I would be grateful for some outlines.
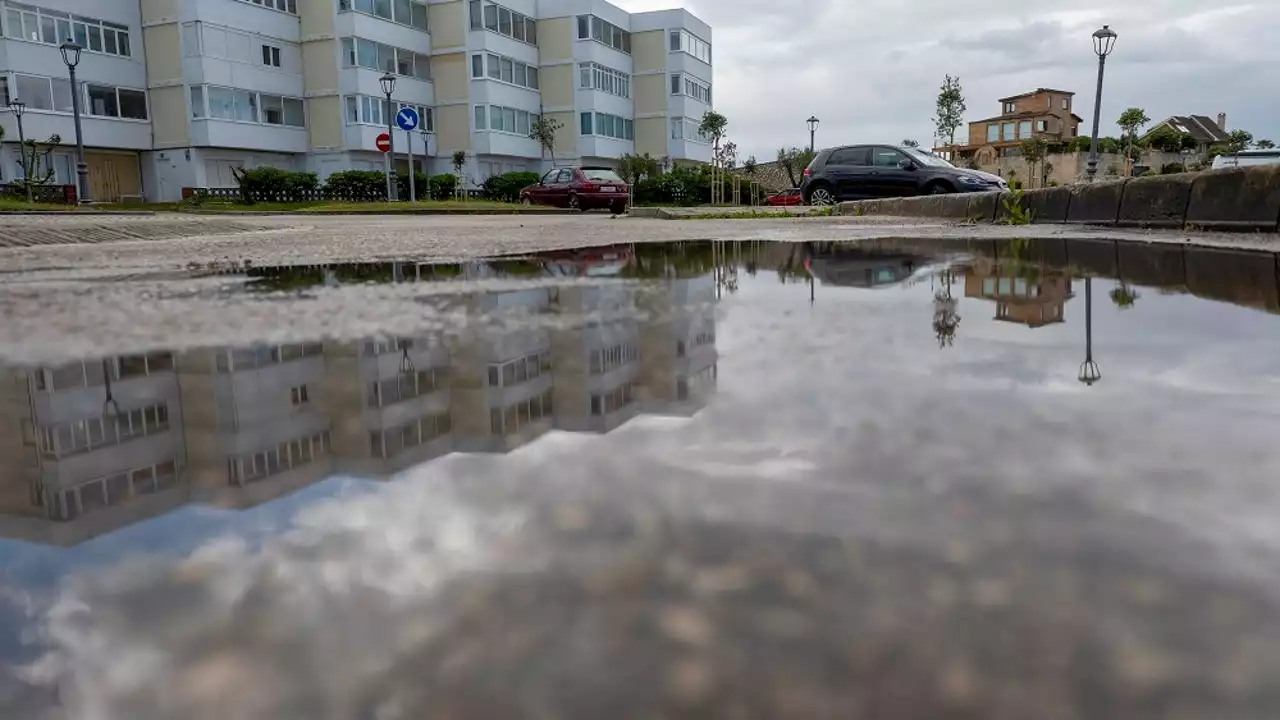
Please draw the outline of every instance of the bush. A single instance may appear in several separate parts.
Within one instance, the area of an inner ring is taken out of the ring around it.
[[[410,198],[408,172],[397,172],[398,198],[407,202]],[[426,198],[427,192],[428,177],[424,173],[416,172],[414,174],[415,191],[417,199],[421,200]]]
[[[436,200],[448,200],[454,197],[458,184],[458,179],[456,175],[444,173],[435,175],[430,177],[431,193],[431,199]]]
[[[1183,164],[1175,162],[1166,164],[1161,167],[1161,174],[1174,174],[1186,172],[1186,168]]]
[[[709,203],[711,198],[710,172],[706,165],[696,168],[677,168],[656,177],[644,179],[635,184],[635,200],[636,204],[691,205]],[[730,186],[726,180],[726,195]]]
[[[532,172],[509,172],[486,179],[483,185],[484,194],[487,199],[505,202],[518,202],[520,192],[523,188],[537,183],[540,178],[539,174]]]
[[[330,175],[324,187],[324,193],[327,198],[335,200],[363,201],[382,200],[386,199],[386,176],[382,171],[360,170],[349,170],[334,173]]]
[[[316,190],[318,183],[317,174],[310,172],[294,172],[271,167],[262,167],[249,170],[233,169],[240,191],[241,201],[248,204],[260,201],[281,202],[295,202],[306,199],[305,194]]]

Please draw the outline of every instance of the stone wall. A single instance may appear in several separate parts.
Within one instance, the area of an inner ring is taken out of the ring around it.
[[[1275,232],[1280,231],[1280,164],[1213,171],[1118,179],[1023,191],[1019,197],[1011,193],[977,193],[847,202],[838,206],[841,215],[890,215],[971,220],[981,222],[1008,222],[1014,197],[1035,223],[1070,223],[1132,227]]]
[[[1045,161],[1048,166],[1047,182],[1058,185],[1068,185],[1085,179],[1088,157],[1088,153],[1062,153],[1046,155]],[[1041,186],[1038,179],[1039,167],[1033,172],[1022,156],[1000,157],[996,164],[980,165],[978,169],[1008,178],[1011,172],[1029,188],[1037,188]],[[1143,153],[1137,164],[1148,167],[1158,173],[1166,165],[1177,163],[1184,166],[1207,161],[1203,156],[1193,156],[1155,151]],[[1124,156],[1119,154],[1099,154],[1098,179],[1117,178],[1124,176],[1126,167]]]

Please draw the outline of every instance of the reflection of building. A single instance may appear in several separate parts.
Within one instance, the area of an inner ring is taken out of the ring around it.
[[[444,296],[450,307],[465,309],[472,319],[465,337],[446,339],[427,337],[206,349],[78,362],[61,367],[9,372],[0,400],[0,535],[70,545],[194,501],[229,508],[252,508],[337,474],[383,478],[450,452],[507,452],[556,429],[607,433],[643,411],[691,415],[704,405],[716,382],[714,279],[710,276],[643,285],[615,283],[550,286]],[[466,274],[495,275],[473,267]]]
[[[0,393],[0,416],[8,427],[0,436],[0,513],[3,517],[3,534],[54,544],[73,544],[111,529],[158,515],[189,500],[181,477],[186,458],[181,429],[184,419],[173,355],[160,353],[77,362],[58,367],[8,373]]]
[[[1030,278],[1016,274],[1015,268],[989,263],[980,263],[978,267],[972,268],[965,278],[965,296],[995,301],[997,307],[995,319],[1023,324],[1033,328],[1064,322],[1064,309],[1066,301],[1073,297],[1071,280],[1064,274],[1053,272],[1042,272]]]

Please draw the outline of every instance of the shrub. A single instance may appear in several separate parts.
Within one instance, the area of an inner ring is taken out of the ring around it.
[[[522,189],[539,181],[540,177],[536,172],[509,172],[486,179],[483,185],[484,193],[487,199],[505,202],[516,202],[519,198],[519,194]]]
[[[1007,225],[1027,225],[1033,223],[1033,214],[1026,206],[1024,199],[1024,192],[1020,187],[1012,188],[1010,193],[1002,199],[1004,215],[1000,222]]]
[[[428,177],[423,173],[416,171],[414,175],[415,191],[417,199],[421,200],[427,198],[427,191]],[[398,172],[397,176],[398,196],[401,200],[408,201],[410,197],[408,173],[406,172]]]
[[[430,177],[431,197],[434,200],[448,200],[454,197],[458,184],[458,177],[452,174],[445,173],[435,175]]]
[[[1166,164],[1161,167],[1161,174],[1173,174],[1182,173],[1187,171],[1186,167],[1180,163],[1175,162]]]
[[[382,200],[386,198],[386,176],[382,171],[362,170],[349,170],[334,173],[330,175],[324,187],[324,193],[327,198],[337,200],[362,201]]]
[[[260,201],[287,202],[295,202],[305,199],[304,194],[317,189],[318,183],[317,174],[310,172],[294,172],[271,167],[261,167],[249,170],[233,169],[233,173],[238,183],[242,202],[249,204]]]

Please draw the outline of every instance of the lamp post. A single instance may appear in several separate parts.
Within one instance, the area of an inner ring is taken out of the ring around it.
[[[1085,282],[1086,308],[1086,358],[1079,371],[1078,380],[1086,385],[1091,386],[1102,379],[1101,372],[1092,355],[1092,299],[1091,278],[1086,278]]]
[[[430,169],[429,165],[430,153],[430,139],[433,134],[427,127],[426,119],[422,117],[421,121],[420,132],[423,142],[423,159],[424,175],[426,178],[426,187],[423,192],[427,201],[432,200],[430,181]]]
[[[1112,51],[1118,34],[1110,29],[1107,24],[1093,34],[1095,52],[1099,58],[1097,83],[1090,152],[1086,173],[1088,182],[1092,182],[1096,178],[1098,159],[1098,139],[1100,120],[1100,111],[1102,99],[1102,91],[1106,58]]]
[[[811,137],[810,145],[809,149],[811,154],[815,152],[815,140],[816,130],[820,122],[816,116],[811,116],[807,121],[807,122]]]
[[[79,204],[87,206],[91,201],[88,179],[88,168],[85,159],[80,107],[80,91],[76,76],[76,69],[80,61],[83,47],[69,37],[65,42],[60,45],[60,50],[64,63],[68,68],[71,90],[73,115],[77,149],[77,195]]]
[[[392,104],[392,98],[397,78],[388,71],[379,80],[382,89],[386,97],[386,115],[387,131],[390,145],[385,155],[385,162],[387,193],[387,201],[393,201],[396,197],[394,190],[393,158],[394,154],[394,131],[393,124],[396,113]]]
[[[23,169],[26,199],[28,203],[33,201],[32,183],[29,174],[30,170],[27,165],[23,116],[27,104],[15,98],[10,100],[8,108],[15,115],[18,130],[21,165]]]

